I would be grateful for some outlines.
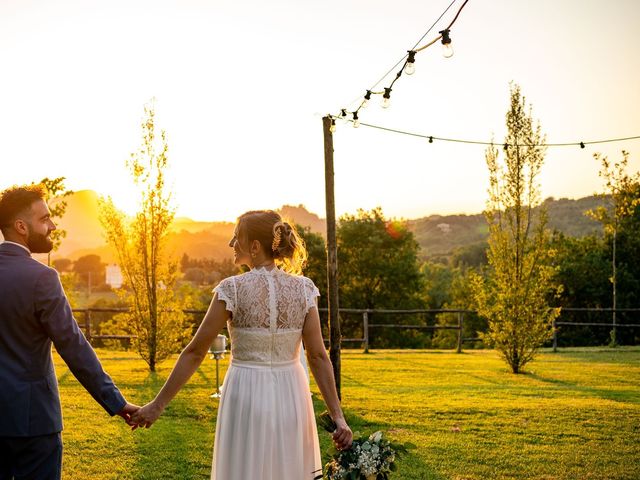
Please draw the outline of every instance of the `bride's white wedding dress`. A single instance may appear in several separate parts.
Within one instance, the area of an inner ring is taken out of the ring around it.
[[[244,274],[224,279],[214,290],[232,314],[228,326],[231,342],[231,362],[224,380],[217,420],[214,448],[212,480],[297,480],[312,479],[320,473],[321,462],[315,418],[307,377],[300,360],[301,336],[305,318],[309,310],[315,307],[318,290],[309,278],[288,274],[276,268],[270,270],[259,268]]]

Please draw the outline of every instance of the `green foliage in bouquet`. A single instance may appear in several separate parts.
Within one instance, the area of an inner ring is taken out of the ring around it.
[[[316,476],[314,480],[325,478],[329,480],[388,480],[390,474],[397,470],[396,459],[417,446],[410,443],[399,444],[391,442],[385,438],[383,432],[377,431],[368,436],[355,433],[352,445],[348,450],[339,451],[333,447],[330,453],[332,458],[325,466],[325,474]],[[328,412],[324,412],[318,416],[318,425],[331,433],[335,431],[336,427]]]

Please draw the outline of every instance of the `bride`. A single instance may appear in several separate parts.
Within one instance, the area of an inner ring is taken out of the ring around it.
[[[324,346],[316,302],[319,292],[311,280],[299,275],[307,254],[302,240],[294,228],[273,211],[251,211],[239,216],[230,245],[234,251],[234,263],[250,266],[249,272],[224,279],[214,290],[214,295],[203,321],[194,337],[181,354],[165,384],[155,398],[131,417],[134,424],[148,428],[157,420],[167,405],[192,375],[204,359],[211,343],[226,323],[231,337],[231,358],[218,411],[211,478],[218,480],[244,479],[269,480],[291,480],[312,479],[321,473],[321,460],[313,406],[306,375],[299,358],[302,339],[306,348],[308,363],[331,416],[337,426],[332,438],[337,448],[344,449],[351,445],[352,433],[344,418],[336,391],[332,367]]]

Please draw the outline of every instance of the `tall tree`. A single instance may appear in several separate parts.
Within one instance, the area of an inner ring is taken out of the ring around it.
[[[613,326],[610,334],[611,340],[610,344],[614,346],[618,344],[616,323],[617,325],[618,288],[618,262],[617,258],[618,236],[623,223],[630,224],[640,203],[640,173],[636,172],[633,176],[627,173],[629,152],[622,150],[622,159],[618,162],[611,163],[606,156],[597,153],[593,156],[602,165],[598,175],[605,181],[605,192],[598,196],[610,202],[609,207],[601,206],[588,212],[592,217],[603,223],[605,234],[611,238],[612,246],[611,269],[612,273],[610,279],[612,287],[612,322]]]
[[[319,234],[312,232],[310,227],[304,227],[296,225],[297,230],[304,241],[307,250],[308,256],[307,264],[303,268],[304,275],[310,278],[318,288],[320,292],[319,306],[327,308],[327,281],[326,244],[324,238]]]
[[[402,221],[387,220],[379,207],[370,211],[359,210],[356,215],[344,215],[339,221],[337,236],[340,292],[340,308],[389,309],[408,309],[424,307],[425,303],[423,297],[424,283],[418,258],[419,246],[413,234]],[[417,331],[394,332],[374,337],[375,331],[371,331],[370,341],[379,347],[398,346],[422,346],[426,340],[425,335]],[[363,319],[359,318],[342,318],[345,330],[358,331]],[[398,316],[397,318],[385,317],[388,323],[405,323],[412,320],[406,316]]]
[[[174,217],[174,209],[171,205],[171,194],[165,183],[165,172],[168,162],[166,133],[161,129],[159,139],[156,135],[155,110],[152,102],[145,106],[145,114],[142,124],[142,144],[139,150],[131,155],[127,165],[139,194],[139,208],[133,219],[129,221],[122,212],[117,209],[110,198],[101,201],[100,220],[106,232],[108,241],[115,249],[124,276],[126,289],[123,294],[131,307],[131,312],[121,318],[125,324],[132,325],[137,336],[136,346],[141,356],[147,363],[151,371],[155,371],[157,363],[171,354],[186,335],[190,334],[180,303],[174,294],[173,288],[176,280],[177,263],[168,258],[166,251],[167,234]]]
[[[82,283],[87,286],[87,290],[90,294],[93,285],[102,285],[105,281],[105,265],[102,261],[100,256],[95,254],[83,255],[75,261],[73,266],[73,270],[78,276]]]
[[[542,145],[545,141],[539,124],[533,125],[531,107],[527,107],[518,85],[512,85],[510,91],[510,107],[506,115],[507,132],[504,143],[504,163],[499,163],[499,149],[491,145],[485,153],[490,178],[489,197],[485,214],[489,227],[488,267],[485,276],[475,275],[473,282],[474,296],[479,314],[488,320],[489,328],[487,338],[509,365],[514,374],[521,372],[524,366],[534,358],[538,348],[552,335],[552,323],[560,310],[549,306],[549,296],[558,290],[553,280],[555,271],[551,264],[552,251],[549,245],[546,210],[542,208],[533,210],[541,201],[537,179],[544,161],[545,149]]]

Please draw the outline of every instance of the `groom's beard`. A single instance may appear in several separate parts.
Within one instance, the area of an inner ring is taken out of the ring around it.
[[[32,253],[49,253],[53,248],[53,242],[48,235],[52,232],[49,232],[45,235],[37,233],[32,230],[31,226],[27,224],[28,232],[28,237],[26,240],[27,246]]]

